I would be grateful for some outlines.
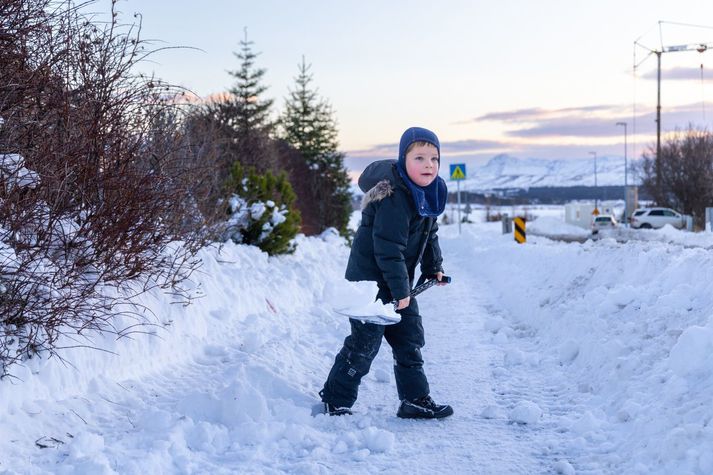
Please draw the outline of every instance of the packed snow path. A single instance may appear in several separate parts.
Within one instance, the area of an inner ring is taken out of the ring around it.
[[[90,351],[75,355],[76,370],[48,361],[45,367],[28,367],[14,393],[5,381],[0,388],[0,474],[31,473],[192,473],[307,473],[476,473],[481,474],[602,473],[713,473],[710,394],[713,389],[711,369],[713,286],[713,258],[701,249],[671,250],[663,243],[619,245],[612,240],[580,245],[539,240],[518,247],[494,225],[466,227],[461,238],[452,226],[441,230],[446,272],[455,279],[451,286],[433,288],[419,298],[426,331],[425,367],[435,400],[453,405],[456,415],[441,421],[398,420],[390,350],[385,342],[361,388],[354,417],[310,417],[312,405],[348,329],[348,322],[330,311],[324,300],[325,289],[339,280],[349,250],[332,238],[302,240],[297,255],[269,260],[251,247],[229,247],[216,259],[207,255],[201,290],[207,297],[187,307],[146,300],[169,330],[152,339],[138,334],[132,341],[106,342],[120,357]]]
[[[390,349],[386,341],[363,384],[353,417],[309,417],[310,407],[348,328],[347,321],[318,306],[298,315],[270,310],[252,316],[256,330],[251,332],[249,320],[215,344],[206,346],[198,356],[120,383],[97,380],[91,392],[62,400],[51,409],[66,417],[51,422],[41,443],[52,450],[39,453],[44,471],[144,473],[158,472],[193,473],[279,472],[300,473],[411,473],[462,472],[521,474],[552,472],[561,455],[556,415],[567,410],[562,397],[565,385],[556,386],[523,362],[521,349],[508,354],[502,340],[494,344],[492,316],[499,312],[481,272],[445,240],[443,244],[446,265],[456,284],[432,289],[419,298],[428,342],[423,351],[434,398],[455,406],[455,416],[441,421],[405,421],[395,417],[398,402],[392,376]],[[305,331],[284,323],[318,319],[313,335],[307,331],[298,338],[306,347],[296,355],[283,348],[292,338],[279,339],[280,332]],[[259,319],[278,319],[274,336],[261,334]],[[312,366],[310,352],[320,356],[320,365]],[[220,319],[231,310],[225,308],[212,313]],[[318,329],[326,325],[334,327],[329,333]]]

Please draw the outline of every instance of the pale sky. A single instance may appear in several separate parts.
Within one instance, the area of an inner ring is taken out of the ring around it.
[[[526,0],[479,1],[363,0],[358,1],[192,0],[121,0],[118,7],[128,22],[135,11],[143,14],[143,36],[174,45],[192,46],[201,50],[172,50],[159,53],[144,70],[205,96],[226,90],[233,81],[226,71],[237,68],[238,61],[231,52],[237,51],[245,26],[259,56],[257,65],[266,68],[267,95],[275,99],[276,113],[281,109],[303,55],[312,66],[315,86],[334,108],[339,124],[341,149],[349,154],[348,166],[358,168],[361,161],[393,156],[402,131],[413,124],[430,128],[440,136],[445,161],[481,161],[503,152],[519,157],[581,158],[596,150],[600,155],[623,155],[623,127],[614,126],[617,121],[628,122],[630,157],[655,141],[656,56],[648,57],[638,69],[636,81],[632,72],[635,39],[652,48],[685,44],[710,43],[711,51],[663,53],[662,129],[685,128],[689,122],[713,128],[713,3],[709,0],[584,1]],[[637,102],[637,146],[633,147],[633,102]],[[636,48],[637,62],[646,59],[646,49]],[[108,0],[101,0],[94,6],[98,11],[108,6]]]

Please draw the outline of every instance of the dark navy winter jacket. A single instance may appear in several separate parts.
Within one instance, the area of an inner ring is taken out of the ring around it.
[[[353,241],[345,276],[350,281],[375,281],[389,288],[394,299],[402,299],[408,296],[414,279],[415,268],[420,262],[422,275],[431,275],[442,271],[442,258],[437,235],[438,226],[435,219],[421,216],[416,209],[411,192],[396,169],[396,160],[380,160],[369,165],[359,179],[359,187],[366,192],[362,204],[362,219]]]

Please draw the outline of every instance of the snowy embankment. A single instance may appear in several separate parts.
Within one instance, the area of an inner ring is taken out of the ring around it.
[[[310,416],[311,405],[315,400],[318,382],[333,358],[320,348],[333,347],[344,336],[346,319],[333,317],[329,312],[315,307],[324,300],[325,287],[341,279],[348,249],[342,239],[327,232],[322,238],[299,238],[295,255],[270,258],[257,248],[231,244],[202,252],[203,267],[193,277],[195,301],[188,307],[157,291],[139,298],[156,326],[136,329],[139,333],[117,340],[109,334],[91,343],[102,351],[87,348],[65,349],[61,354],[71,365],[64,365],[59,359],[33,359],[13,370],[15,377],[0,381],[0,473],[217,473],[231,470],[192,458],[191,451],[199,448],[213,455],[241,446],[245,458],[236,457],[238,461],[270,459],[270,445],[286,439],[310,449],[320,444],[302,429]],[[372,429],[350,433],[352,449],[379,448],[383,435]],[[154,406],[160,394],[169,398],[176,396],[170,409]],[[180,392],[166,378],[174,372],[179,378]],[[155,388],[145,395],[145,382],[155,380]],[[141,434],[140,440],[121,435],[126,432]],[[267,451],[254,450],[257,445],[265,445]],[[102,408],[102,401],[112,401],[108,408]],[[213,378],[214,388],[204,385]],[[130,322],[116,321],[118,327]],[[231,362],[229,370],[221,364]],[[109,411],[114,404],[118,413]]]
[[[327,233],[323,239],[301,239],[297,255],[270,258],[256,247],[227,243],[220,247],[207,248],[201,252],[202,267],[183,285],[194,298],[189,306],[182,297],[177,300],[157,289],[136,299],[134,311],[142,314],[150,325],[137,327],[127,337],[117,338],[110,334],[85,340],[65,336],[57,347],[80,346],[63,350],[59,353],[69,364],[69,368],[57,359],[34,358],[10,370],[14,377],[0,383],[0,414],[12,409],[23,402],[28,393],[38,397],[54,397],[86,392],[100,378],[115,380],[138,377],[163,369],[168,365],[192,360],[202,354],[209,343],[236,344],[247,348],[254,347],[288,327],[298,329],[297,322],[284,322],[284,310],[297,311],[312,307],[316,301],[321,301],[326,283],[342,277],[341,263],[349,253],[343,239]],[[136,323],[135,319],[119,317],[112,325],[120,329]],[[335,255],[334,263],[322,258],[326,253]],[[239,335],[226,335],[237,330],[245,330]]]
[[[430,291],[419,298],[428,343],[423,354],[435,399],[454,404],[455,416],[443,421],[401,421],[394,416],[396,405],[389,351],[385,344],[363,385],[354,417],[310,417],[311,407],[348,328],[348,322],[331,311],[335,283],[341,282],[348,249],[338,237],[300,238],[295,255],[270,258],[253,247],[231,245],[203,251],[204,267],[194,277],[194,292],[203,296],[187,307],[158,292],[142,297],[158,325],[151,332],[117,340],[108,336],[96,345],[113,353],[77,348],[62,353],[74,366],[65,366],[58,360],[34,360],[14,373],[23,380],[0,381],[0,473],[430,473],[438,471],[485,473],[713,473],[710,393],[713,387],[713,256],[706,250],[656,242],[618,243],[611,239],[565,244],[534,236],[523,246],[500,234],[500,223],[464,225],[461,237],[456,226],[441,227],[446,270],[455,284]]]
[[[591,236],[591,230],[570,224],[564,222],[560,217],[546,216],[541,216],[526,225],[527,232],[532,235],[537,235],[556,238],[585,238]]]
[[[537,353],[508,355],[539,372],[544,368],[560,366],[562,375],[569,380],[583,408],[561,420],[571,439],[565,453],[580,453],[579,469],[603,470],[608,473],[713,473],[713,431],[710,398],[713,388],[713,256],[708,250],[658,242],[630,242],[623,245],[610,239],[581,244],[562,244],[535,237],[534,244],[511,248],[506,255],[502,246],[476,238],[480,244],[471,256],[484,275],[500,306],[503,317],[494,316],[487,326],[505,342],[515,333],[531,332]]]

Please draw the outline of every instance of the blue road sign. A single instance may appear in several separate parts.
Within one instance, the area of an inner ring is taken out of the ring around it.
[[[466,180],[466,164],[450,164],[450,180]]]

